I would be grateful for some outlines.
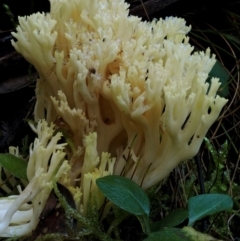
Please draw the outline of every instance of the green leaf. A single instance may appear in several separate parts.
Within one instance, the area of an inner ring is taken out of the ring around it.
[[[23,179],[28,181],[26,173],[27,167],[27,163],[26,161],[11,154],[7,153],[5,154],[0,154],[0,165],[8,171],[14,176],[18,178]]]
[[[187,219],[189,214],[188,215],[188,210],[180,208],[176,210],[175,210],[168,215],[164,218],[161,220],[152,224],[151,226],[151,230],[154,231],[161,230],[159,229],[167,227],[169,228],[174,227],[180,224],[185,220]]]
[[[112,176],[107,176],[100,178],[96,180],[96,183],[98,187],[104,194],[108,199],[118,206],[124,210],[136,215],[147,215],[148,217],[150,210],[150,202],[147,195],[146,194],[136,183],[124,177],[115,175],[110,175]]]
[[[166,241],[194,241],[186,235],[184,231],[184,230],[176,228],[165,228],[160,231],[156,232],[154,232],[150,233],[148,237],[143,240],[146,241],[161,241],[159,240]]]
[[[224,97],[228,96],[229,92],[228,83],[228,79],[229,81],[230,76],[226,69],[222,66],[220,62],[217,60],[215,64],[209,74],[209,76],[207,80],[210,84],[211,82],[211,78],[213,77],[217,77],[221,83],[220,87],[218,91],[218,95]]]
[[[189,221],[188,225],[192,226],[194,222],[203,218],[209,215],[214,214],[218,212],[232,209],[233,205],[233,202],[231,197],[227,195],[219,194],[202,194],[204,195],[200,195],[190,198],[188,202],[189,220]]]

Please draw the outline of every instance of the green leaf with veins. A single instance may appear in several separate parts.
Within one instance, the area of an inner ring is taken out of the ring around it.
[[[96,183],[98,187],[108,199],[118,206],[124,210],[136,215],[144,215],[149,216],[150,208],[150,202],[146,193],[134,182],[125,177],[114,175],[110,175],[112,176],[107,176],[100,178],[96,180]]]
[[[0,154],[0,165],[8,171],[14,176],[21,179],[28,181],[26,172],[27,168],[27,162],[24,160],[11,154],[7,153],[5,154]]]

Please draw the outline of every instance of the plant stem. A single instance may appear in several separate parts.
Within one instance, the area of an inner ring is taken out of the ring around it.
[[[145,234],[149,234],[151,231],[149,223],[149,220],[147,216],[145,215],[141,215],[143,216],[137,216],[138,219],[141,225],[142,229]]]

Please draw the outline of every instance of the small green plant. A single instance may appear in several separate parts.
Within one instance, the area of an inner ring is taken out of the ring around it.
[[[190,228],[181,229],[173,228],[188,218],[188,226],[192,226],[197,221],[207,216],[226,210],[231,210],[233,206],[233,202],[230,196],[222,194],[208,194],[200,195],[190,198],[188,202],[188,210],[180,209],[175,211],[159,222],[153,223],[149,220],[150,203],[146,195],[143,190],[130,180],[120,176],[113,176],[102,177],[97,180],[97,185],[107,198],[119,207],[133,214],[137,217],[141,224],[143,231],[148,237],[143,240],[148,241],[159,240],[164,237],[170,240],[181,240],[200,240],[193,237],[197,234]],[[201,236],[204,241],[208,236],[198,233],[198,238]],[[136,185],[136,187],[132,187]]]
[[[68,217],[77,220],[78,224],[78,228],[68,235],[64,235],[57,233],[47,234],[37,239],[38,241],[49,240],[56,238],[59,240],[66,240],[74,238],[74,240],[100,240],[105,241],[116,240],[114,241],[120,240],[119,229],[119,224],[125,219],[131,215],[134,215],[139,221],[141,225],[143,233],[143,240],[146,241],[165,240],[172,241],[199,241],[214,240],[209,235],[200,233],[194,230],[191,226],[196,222],[207,216],[223,211],[232,210],[233,202],[230,196],[222,194],[208,194],[196,196],[189,199],[187,209],[179,209],[174,211],[160,221],[152,222],[149,217],[150,209],[150,202],[145,192],[135,183],[131,180],[120,176],[111,175],[97,179],[97,185],[107,198],[106,206],[109,201],[115,204],[111,213],[114,217],[107,229],[101,223],[98,219],[99,214],[94,207],[94,198],[92,198],[93,202],[89,206],[90,208],[88,217],[84,217],[68,204],[65,198],[58,189],[57,183],[54,176],[53,181],[54,190],[58,198]],[[188,219],[188,226],[181,228],[176,228],[179,224]]]

